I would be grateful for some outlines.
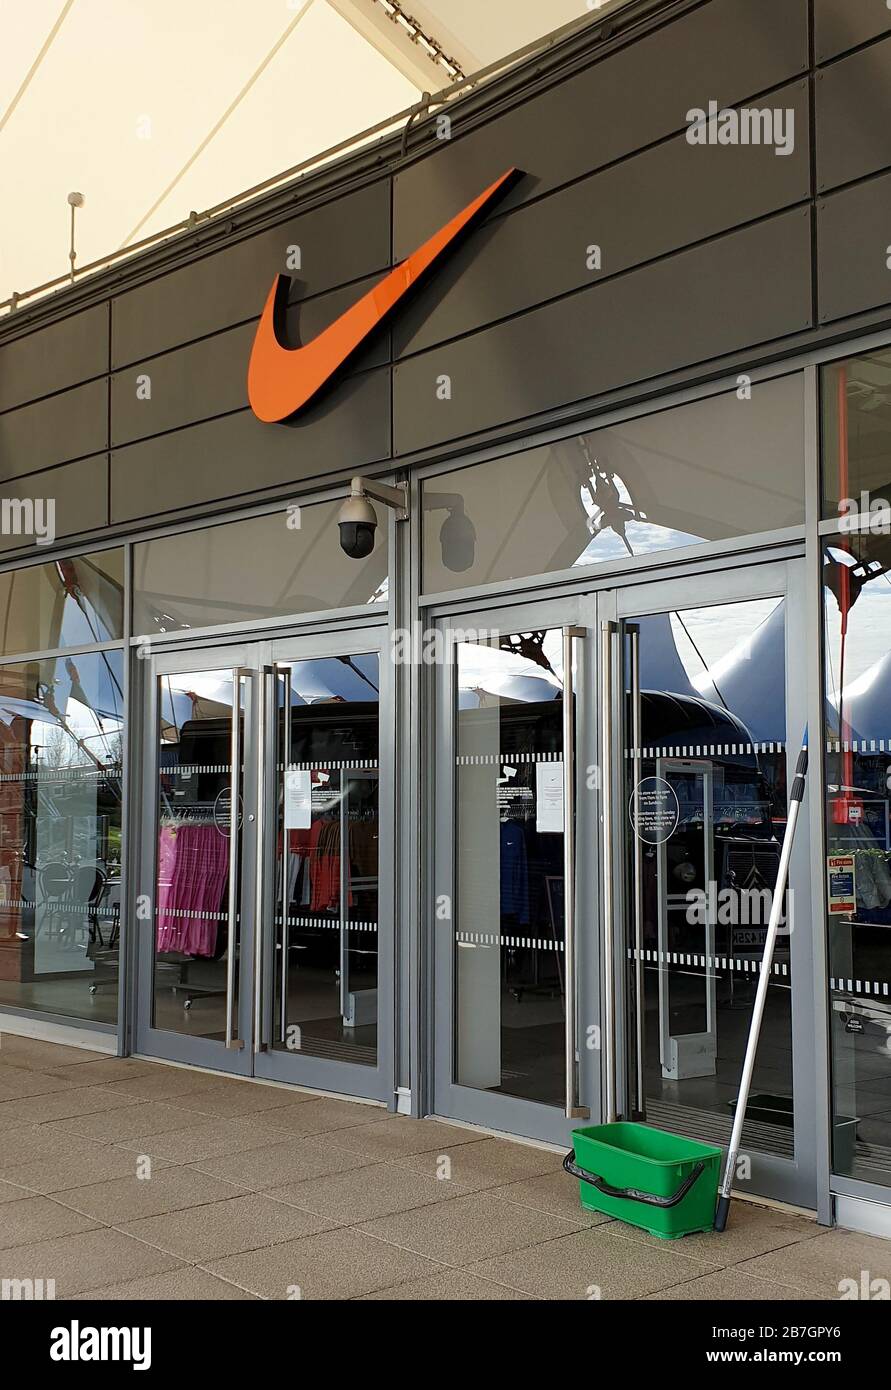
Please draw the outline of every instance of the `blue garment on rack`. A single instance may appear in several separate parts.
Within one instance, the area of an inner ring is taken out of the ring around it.
[[[514,915],[520,925],[529,925],[529,889],[526,847],[523,827],[519,823],[507,821],[500,824],[500,891],[502,915]]]

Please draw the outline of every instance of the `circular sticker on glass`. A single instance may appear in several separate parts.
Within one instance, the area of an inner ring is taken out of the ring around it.
[[[664,843],[674,834],[680,819],[679,802],[674,788],[663,778],[651,776],[641,780],[630,798],[629,815],[632,826],[639,839],[648,844],[657,845]]]
[[[221,834],[228,835],[231,827],[231,789],[227,787],[220,791],[214,802],[213,817],[216,828]],[[237,809],[237,829],[241,830],[243,822],[243,800],[239,794]]]

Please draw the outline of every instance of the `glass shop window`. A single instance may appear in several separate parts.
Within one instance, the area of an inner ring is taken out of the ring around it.
[[[833,1160],[836,1173],[876,1184],[891,1186],[891,839],[891,535],[841,534],[826,541],[823,558],[825,645],[826,807],[826,863],[833,1110]]]
[[[646,556],[659,552],[804,524],[804,377],[791,375],[730,392],[428,479],[423,488],[423,588],[428,593]]]
[[[346,556],[340,546],[337,522],[341,501],[303,507],[291,506],[270,514],[151,540],[134,547],[134,634],[151,636],[167,632],[252,621],[387,601],[387,513],[381,507],[373,551],[361,561]]]
[[[124,553],[121,548],[9,570],[0,575],[0,656],[118,640],[123,636]]]
[[[832,364],[824,369],[822,381],[823,421],[823,515],[827,520],[872,511],[878,527],[880,513],[891,510],[891,349],[878,350]]]
[[[123,652],[115,650],[0,665],[0,1004],[111,1023],[116,1020],[121,898],[122,763],[124,727]]]

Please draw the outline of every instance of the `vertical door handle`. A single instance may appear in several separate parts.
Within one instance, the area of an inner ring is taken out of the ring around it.
[[[585,628],[566,626],[563,630],[563,721],[564,887],[564,938],[565,960],[564,981],[565,1003],[565,1114],[568,1119],[589,1118],[590,1111],[579,1104],[578,1079],[577,996],[576,975],[576,914],[575,909],[576,887],[575,802],[576,788],[573,661],[574,653],[574,639],[586,636]]]
[[[340,799],[339,814],[340,850],[339,897],[339,988],[341,1016],[345,1024],[348,1017],[349,974],[348,947],[346,924],[349,901],[349,826],[347,802],[349,779],[346,767],[342,766],[340,773]]]
[[[287,663],[278,667],[277,675],[283,682],[282,798],[282,837],[280,895],[282,919],[280,941],[279,1040],[287,1045],[289,971],[288,874],[287,832],[285,810],[287,802],[287,775],[291,760],[291,666]]]
[[[603,944],[602,999],[604,1074],[605,1094],[602,1108],[604,1120],[609,1124],[616,1119],[616,1035],[614,897],[613,892],[614,857],[613,829],[614,821],[613,794],[614,768],[613,680],[615,638],[618,630],[617,623],[606,621],[601,625],[601,779]]]
[[[242,749],[241,706],[242,680],[248,672],[241,668],[235,668],[232,677],[232,717],[230,751],[230,837],[228,903],[228,929],[226,983],[226,1014],[225,1043],[227,1049],[239,1050],[244,1048],[244,1040],[236,1036],[236,958],[239,891],[240,833],[238,811],[240,794]]]
[[[265,1051],[267,1046],[265,1034],[263,973],[265,960],[264,937],[267,910],[266,891],[267,878],[266,869],[268,856],[275,853],[277,837],[273,836],[271,844],[267,844],[266,821],[270,787],[268,776],[268,728],[275,728],[274,716],[269,720],[269,708],[274,692],[275,667],[264,665],[261,669],[255,724],[257,756],[257,776],[254,851],[255,869],[254,933],[253,1050],[255,1054]],[[285,859],[285,843],[283,838],[281,858]]]
[[[639,1118],[645,1118],[646,1104],[644,1077],[645,1051],[645,1027],[643,957],[643,877],[642,844],[636,828],[639,823],[638,801],[642,766],[642,717],[640,671],[640,625],[628,623],[623,626],[629,639],[631,711],[631,741],[634,808],[633,863],[634,962],[635,1034],[636,1059],[635,1076],[635,1091],[636,1107]]]

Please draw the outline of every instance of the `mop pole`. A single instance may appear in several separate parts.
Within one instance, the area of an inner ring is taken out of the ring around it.
[[[770,977],[773,957],[785,895],[795,831],[804,794],[808,763],[807,732],[798,762],[791,792],[787,824],[783,842],[754,1006],[749,1030],[744,1063],[723,1180],[719,1192],[715,1221],[715,1230],[722,1233],[726,1228],[734,1176],[742,1139],[742,1134]]]

